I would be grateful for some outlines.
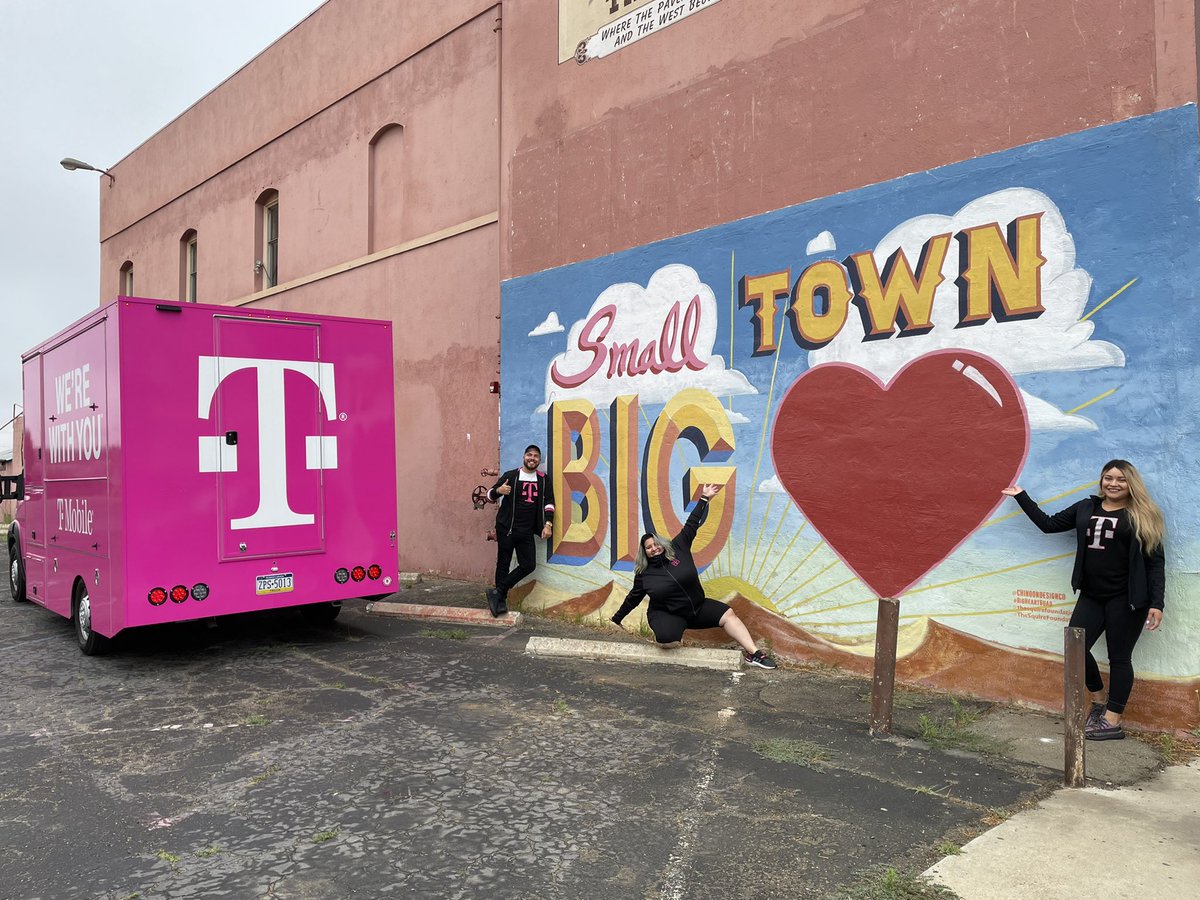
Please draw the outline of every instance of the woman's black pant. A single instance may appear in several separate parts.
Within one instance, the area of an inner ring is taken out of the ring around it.
[[[1103,683],[1098,665],[1091,651],[1101,633],[1105,634],[1109,657],[1110,675],[1107,708],[1115,713],[1123,713],[1134,682],[1134,671],[1132,665],[1132,651],[1143,630],[1149,609],[1132,610],[1126,599],[1098,601],[1081,594],[1069,622],[1070,627],[1085,628],[1087,652],[1085,665],[1086,685],[1090,692],[1103,691]]]
[[[510,589],[535,570],[536,564],[536,548],[534,534],[510,534],[497,529],[497,542],[498,546],[495,585],[501,596],[506,597]],[[517,567],[510,572],[509,569],[514,551],[517,558]]]

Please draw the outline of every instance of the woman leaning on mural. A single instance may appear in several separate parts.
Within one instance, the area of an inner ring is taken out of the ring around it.
[[[701,495],[679,534],[670,541],[651,533],[642,535],[636,561],[634,582],[621,607],[611,619],[617,625],[649,595],[647,620],[660,646],[673,647],[679,644],[686,629],[722,628],[741,646],[746,664],[768,669],[776,668],[775,662],[763,651],[758,649],[744,624],[727,604],[706,597],[691,552],[691,546],[707,513],[708,501],[720,491],[719,485],[706,484],[701,486]]]
[[[1128,460],[1114,459],[1104,465],[1099,482],[1100,495],[1087,498],[1049,517],[1018,485],[1002,491],[1015,499],[1032,521],[1045,533],[1076,530],[1077,550],[1071,586],[1080,594],[1068,625],[1086,629],[1086,684],[1094,699],[1084,731],[1089,740],[1116,740],[1126,736],[1120,724],[1134,680],[1131,654],[1143,628],[1154,631],[1162,622],[1165,584],[1164,547],[1165,529],[1162,513],[1150,495],[1138,470]],[[1091,650],[1102,632],[1106,635],[1110,668],[1110,684],[1106,700],[1100,671]]]

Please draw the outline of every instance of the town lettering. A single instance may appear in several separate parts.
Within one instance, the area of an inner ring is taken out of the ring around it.
[[[783,306],[793,341],[809,351],[826,345],[842,331],[853,307],[861,318],[865,341],[924,334],[933,329],[932,309],[935,293],[944,280],[942,269],[953,240],[958,246],[958,328],[977,326],[989,321],[1008,322],[1039,317],[1043,312],[1040,271],[1047,261],[1041,252],[1040,213],[1016,218],[1002,231],[999,222],[934,236],[925,242],[914,267],[901,248],[890,256],[880,271],[872,251],[851,254],[840,263],[825,259],[809,265],[793,283],[790,269],[741,278],[739,305],[753,309],[754,356],[777,351],[776,314]]]

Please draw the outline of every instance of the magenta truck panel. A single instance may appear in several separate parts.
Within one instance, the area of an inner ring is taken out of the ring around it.
[[[86,596],[92,630],[107,638],[128,627],[390,593],[396,585],[396,501],[391,324],[384,322],[119,297],[24,356],[26,497],[16,516],[26,597],[68,617]]]

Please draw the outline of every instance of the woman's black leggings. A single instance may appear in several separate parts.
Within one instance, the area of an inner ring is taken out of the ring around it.
[[[1086,685],[1090,692],[1103,691],[1103,683],[1097,662],[1091,652],[1101,633],[1105,634],[1109,657],[1110,675],[1107,709],[1119,714],[1123,713],[1134,682],[1134,671],[1132,665],[1132,652],[1145,624],[1149,608],[1131,610],[1126,599],[1099,601],[1080,595],[1068,625],[1085,628],[1087,652],[1085,667]]]

